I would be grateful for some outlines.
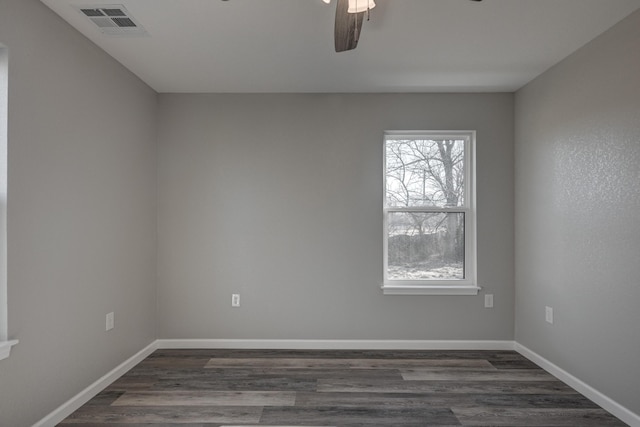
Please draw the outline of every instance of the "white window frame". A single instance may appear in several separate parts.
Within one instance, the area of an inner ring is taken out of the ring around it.
[[[12,346],[19,342],[16,340],[8,340],[7,271],[6,211],[7,205],[7,137],[8,93],[8,50],[4,45],[0,44],[0,360],[4,359],[9,357]]]
[[[481,288],[477,286],[476,253],[476,198],[475,175],[475,161],[476,131],[386,131],[384,135],[383,148],[383,279],[382,291],[386,295],[477,295]],[[413,138],[418,139],[460,139],[465,141],[464,190],[464,205],[459,207],[387,207],[386,183],[387,171],[386,147],[388,140]],[[464,213],[465,243],[464,279],[444,280],[392,280],[388,278],[388,218],[390,212],[423,212]]]

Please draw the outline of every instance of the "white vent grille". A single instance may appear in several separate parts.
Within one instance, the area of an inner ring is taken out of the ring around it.
[[[123,5],[102,5],[100,6],[93,5],[89,6],[74,6],[75,9],[82,14],[89,20],[94,23],[103,34],[113,36],[133,36],[148,35],[147,31],[140,24],[126,9]]]

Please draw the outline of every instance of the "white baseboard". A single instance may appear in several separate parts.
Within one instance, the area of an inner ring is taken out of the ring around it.
[[[624,422],[633,427],[640,427],[640,415],[636,414],[584,382],[569,373],[538,354],[519,343],[515,342],[514,350],[538,365],[574,389]]]
[[[62,421],[112,383],[123,375],[137,364],[143,360],[157,349],[157,341],[156,340],[125,361],[70,399],[48,415],[32,426],[35,427],[53,427]]]
[[[514,341],[486,340],[347,340],[293,340],[227,339],[158,339],[157,344],[159,349],[288,349],[348,350],[514,350]]]

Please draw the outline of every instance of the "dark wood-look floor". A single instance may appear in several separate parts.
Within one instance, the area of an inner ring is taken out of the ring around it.
[[[158,350],[62,422],[63,426],[189,426],[193,427],[258,426],[422,427],[427,426],[622,426],[626,425],[572,389],[514,351],[321,351],[293,350]]]

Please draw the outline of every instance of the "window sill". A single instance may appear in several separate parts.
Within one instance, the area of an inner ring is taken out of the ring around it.
[[[12,346],[16,345],[18,342],[18,340],[12,340],[10,341],[1,341],[0,344],[0,360],[2,360],[8,358],[10,354]]]
[[[477,295],[481,288],[476,286],[414,286],[382,285],[383,295]]]

